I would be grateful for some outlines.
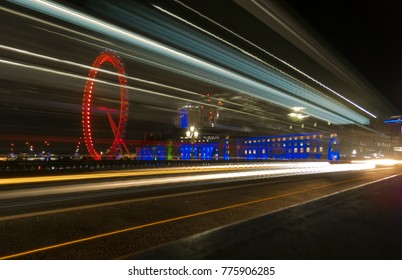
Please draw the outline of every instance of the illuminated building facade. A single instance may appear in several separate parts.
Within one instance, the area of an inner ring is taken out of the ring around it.
[[[239,139],[237,141],[237,159],[258,160],[270,159],[277,160],[311,159],[319,159],[323,158],[324,148],[322,139],[324,134],[320,133],[301,133],[299,134],[293,134],[273,136],[263,136]]]

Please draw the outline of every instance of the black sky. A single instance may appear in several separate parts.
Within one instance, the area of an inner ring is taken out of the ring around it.
[[[384,96],[392,103],[397,111],[402,112],[402,1],[392,0],[339,0],[335,1],[297,0],[285,0],[289,5],[329,44],[334,48]]]

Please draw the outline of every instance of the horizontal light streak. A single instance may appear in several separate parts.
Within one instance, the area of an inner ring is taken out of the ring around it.
[[[185,98],[179,97],[165,93],[145,89],[126,85],[123,85],[122,87],[136,91],[138,91],[154,95],[187,102],[188,103],[196,103],[202,105],[216,107],[222,110],[222,109],[233,112],[245,115],[254,116],[256,115],[254,114],[229,108],[224,108],[220,106],[193,100]],[[48,73],[53,74],[84,80],[88,80],[89,78],[86,76],[82,76],[48,68],[11,61],[0,59],[0,63],[2,63],[10,65],[34,70],[41,71]],[[113,83],[97,79],[90,79],[96,82],[96,83],[100,83],[120,88],[120,85],[121,84]]]
[[[71,61],[53,57],[36,53],[25,50],[12,47],[0,44],[0,49],[2,49],[33,57],[55,62],[69,65],[89,70],[95,69],[93,67]],[[198,93],[193,91],[187,90],[180,88],[171,86],[153,81],[138,78],[126,75],[124,75],[114,72],[102,69],[97,69],[98,72],[105,73],[113,76],[117,76],[117,77],[121,76],[129,80],[144,83],[146,84],[173,90],[184,93],[192,95],[199,97],[205,97],[205,94]],[[225,99],[225,104],[229,104],[244,107],[245,105],[226,100]],[[224,107],[212,104],[209,104],[209,106],[218,108],[222,109]],[[214,99],[213,96],[209,98]]]
[[[262,51],[270,55],[283,63],[297,72],[301,74],[312,81],[336,95],[367,114],[374,118],[377,118],[377,116],[373,114],[359,105],[347,98],[320,82],[306,74],[300,70],[288,63],[270,54],[263,49],[255,45],[255,47],[259,48]],[[269,15],[271,17],[276,19],[276,17],[272,15],[269,11],[256,1],[252,0],[253,3],[258,7],[265,13]],[[286,28],[289,32],[294,33],[296,37],[299,37],[299,35],[293,32],[290,28]],[[282,22],[278,20],[277,20],[277,22]]]
[[[402,165],[402,160],[386,159],[373,159],[371,160],[356,160],[352,161],[352,163],[365,164],[373,164],[381,166],[391,166]]]
[[[159,43],[113,25],[72,10],[51,2],[39,0],[28,1],[24,0],[9,0],[12,2],[72,23],[77,25],[131,44],[163,56],[176,62],[178,67],[190,67],[189,71],[204,78],[208,78],[210,82],[217,83],[221,86],[232,89],[234,88],[238,91],[265,100],[282,107],[290,108],[296,105],[299,105],[307,108],[310,115],[323,120],[330,121],[335,124],[346,124],[356,122],[362,124],[368,124],[368,118],[358,119],[345,113],[345,117],[337,113],[327,112],[327,110],[314,105],[306,101],[302,101],[298,98],[292,97],[281,91],[274,88],[233,72],[168,47]],[[331,109],[330,103],[326,108]]]
[[[174,170],[167,168],[163,169],[132,172],[103,173],[97,174],[69,175],[54,176],[5,179],[0,180],[0,185],[8,185],[12,183],[24,183],[55,182],[59,180],[67,181],[72,180],[92,179],[134,176],[179,174],[178,176],[170,177],[163,176],[158,178],[145,178],[128,180],[90,183],[83,183],[71,185],[66,185],[42,188],[35,188],[1,191],[1,199],[11,199],[34,196],[39,196],[74,193],[92,191],[98,191],[160,185],[183,183],[189,183],[227,179],[234,179],[239,180],[249,178],[255,178],[259,179],[266,178],[272,178],[288,176],[329,173],[336,172],[366,170],[375,168],[375,164],[369,163],[341,164],[325,164],[311,165],[307,163],[305,167],[301,164],[291,165],[286,168],[273,168],[258,166],[258,170],[244,170],[248,168],[241,167],[223,168],[226,172],[232,168],[233,172],[229,172],[206,174],[194,174],[188,175],[185,173],[194,173],[203,172],[222,171],[221,167],[212,167],[205,169],[200,169]],[[240,169],[244,171],[235,171]],[[257,168],[252,166],[253,169]]]
[[[4,45],[0,45],[0,49],[2,49],[38,58],[55,62],[61,63],[86,69],[90,70],[94,70],[94,68],[90,66],[70,61],[57,58],[36,53],[31,52],[26,50],[19,49]],[[167,85],[151,81],[130,76],[124,75],[114,72],[98,68],[97,71],[103,73],[119,77],[120,76],[125,78],[131,80],[148,84],[166,88],[190,94],[199,97],[203,96],[202,94]]]
[[[14,10],[3,7],[0,6],[0,10],[31,20],[60,29],[80,36],[85,37],[89,39],[101,42],[105,44],[112,44],[112,43],[96,37],[71,29],[67,28],[63,26],[52,23],[48,21],[43,20],[20,12],[14,11]]]
[[[355,120],[359,120],[360,123],[367,123],[367,119],[347,108],[311,87],[300,81],[294,77],[271,65],[262,59],[210,32],[174,14],[158,6],[152,5],[157,9],[162,12],[210,36],[239,51],[245,55],[260,63],[273,69],[278,73],[273,72],[268,69],[261,68],[260,65],[256,64],[247,68],[244,72],[249,73],[253,73],[253,77],[258,77],[262,80],[269,80],[268,82],[273,84],[295,95],[325,108],[331,111],[336,112],[342,115],[347,116],[351,119]],[[235,65],[236,70],[237,69],[245,68],[248,63],[247,61],[242,61],[239,56],[238,60],[228,61],[230,55],[221,50],[221,51],[214,56],[221,62],[225,61],[224,57],[227,57],[226,61],[228,66]],[[212,57],[214,52],[212,49],[208,49],[208,55]],[[347,99],[342,96],[346,100],[357,107],[358,105]],[[232,33],[243,39],[234,32],[230,31]],[[330,90],[327,86],[326,89]]]
[[[114,178],[130,176],[157,175],[178,174],[182,173],[203,172],[208,172],[232,170],[238,170],[266,168],[297,168],[301,167],[308,168],[313,167],[317,168],[330,166],[328,162],[279,162],[275,163],[258,163],[246,164],[248,163],[241,164],[219,165],[207,166],[177,167],[161,168],[143,169],[127,171],[105,172],[100,172],[93,174],[68,175],[52,176],[42,176],[14,178],[6,178],[0,179],[0,185],[20,184],[48,182],[67,181],[89,179]]]

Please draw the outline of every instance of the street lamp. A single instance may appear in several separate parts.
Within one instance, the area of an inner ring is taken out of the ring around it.
[[[193,144],[194,142],[194,140],[198,137],[199,133],[198,132],[194,126],[191,126],[186,132],[187,139],[188,137],[192,142]]]
[[[189,140],[190,138],[191,147],[191,151],[190,158],[192,158],[194,157],[193,152],[194,154],[194,143],[196,138],[197,140],[199,133],[194,126],[191,126],[186,132],[186,136]]]

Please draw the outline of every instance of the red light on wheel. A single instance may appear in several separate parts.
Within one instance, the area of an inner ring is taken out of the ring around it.
[[[108,62],[113,65],[119,75],[120,93],[120,112],[119,121],[112,146],[110,150],[110,157],[113,158],[120,149],[120,147],[125,135],[127,122],[128,102],[128,91],[125,85],[127,84],[127,80],[124,76],[126,75],[125,69],[119,58],[113,53],[108,51],[100,54],[95,60],[92,65],[92,68],[89,72],[87,81],[84,90],[82,112],[82,124],[84,140],[89,154],[96,160],[102,159],[101,154],[96,151],[91,133],[91,106],[94,81],[97,75],[99,69],[103,63]]]

